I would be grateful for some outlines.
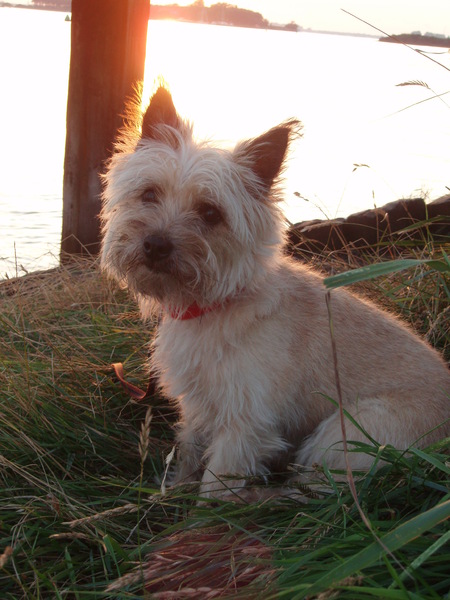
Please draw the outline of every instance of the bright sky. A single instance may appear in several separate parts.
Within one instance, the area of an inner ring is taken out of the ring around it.
[[[418,30],[423,33],[431,32],[450,36],[450,0],[228,0],[229,4],[233,4],[262,13],[265,18],[272,22],[286,23],[294,21],[305,28],[320,30],[377,34],[374,30],[346,14],[340,9],[344,9],[390,34],[407,33]],[[170,4],[177,3],[181,5],[192,4],[193,0],[152,0],[154,4]],[[216,3],[220,0],[205,0],[206,7]]]

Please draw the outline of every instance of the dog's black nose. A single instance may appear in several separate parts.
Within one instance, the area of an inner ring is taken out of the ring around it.
[[[147,235],[143,242],[143,247],[144,253],[147,263],[151,266],[155,266],[169,258],[172,253],[174,247],[172,242],[167,237],[156,235]]]

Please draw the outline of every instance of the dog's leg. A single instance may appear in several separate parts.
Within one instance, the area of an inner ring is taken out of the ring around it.
[[[239,493],[245,485],[245,477],[266,474],[267,470],[264,466],[264,462],[277,453],[286,450],[288,444],[276,433],[265,430],[257,431],[253,428],[245,429],[240,423],[236,430],[229,429],[218,434],[206,452],[207,460],[200,491],[200,496],[218,498]]]
[[[345,417],[345,428],[349,451],[347,457],[350,468],[354,471],[366,471],[370,469],[376,457],[364,452],[351,451],[354,447],[351,442],[362,442],[371,446],[371,437],[377,444],[384,445],[389,444],[401,450],[405,450],[416,443],[426,428],[427,417],[422,411],[410,409],[408,413],[403,412],[392,400],[376,398],[370,400],[366,399],[359,402],[348,410],[362,430]],[[296,464],[302,467],[310,468],[315,464],[322,465],[324,461],[329,469],[343,471],[345,477],[346,465],[342,442],[343,438],[340,416],[338,410],[321,423],[301,446],[296,456]],[[439,434],[434,433],[423,438],[418,445],[425,445],[432,442],[434,437],[438,438]],[[298,481],[307,483],[315,477],[304,473],[297,477]],[[429,429],[431,429],[433,421],[431,419]]]
[[[178,454],[179,458],[175,473],[170,480],[170,485],[175,485],[192,482],[196,482],[201,480],[203,468],[202,463],[202,456],[204,449],[204,445],[198,434],[185,425],[179,431],[177,437],[179,448]]]

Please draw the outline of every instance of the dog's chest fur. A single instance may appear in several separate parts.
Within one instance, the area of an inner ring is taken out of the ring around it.
[[[330,367],[330,355],[308,326],[304,326],[300,305],[296,311],[296,319],[284,307],[292,293],[297,293],[298,283],[296,269],[281,269],[272,276],[280,280],[276,286],[273,281],[266,281],[266,293],[259,291],[258,301],[253,298],[238,299],[228,305],[197,318],[185,321],[164,317],[155,340],[151,368],[158,374],[161,387],[165,395],[178,401],[182,419],[193,423],[195,429],[205,434],[221,427],[235,426],[236,420],[264,421],[265,426],[286,433],[295,421],[295,435],[305,435],[320,418],[313,392],[318,389],[323,370]],[[316,354],[316,361],[304,360],[303,345]],[[307,275],[304,283],[307,289],[311,283]],[[326,318],[322,309],[320,318]],[[299,352],[292,352],[297,345]]]
[[[196,429],[203,431],[219,423],[226,425],[239,414],[244,419],[250,416],[254,410],[261,410],[260,401],[268,395],[276,395],[275,382],[272,375],[274,370],[282,372],[289,361],[286,344],[270,338],[270,326],[255,319],[245,327],[237,327],[233,320],[233,310],[225,309],[187,321],[172,320],[169,316],[161,325],[154,347],[153,366],[159,374],[161,386],[167,396],[178,400],[182,415],[186,417],[192,413]],[[264,349],[272,342],[274,347],[273,358],[269,361]]]

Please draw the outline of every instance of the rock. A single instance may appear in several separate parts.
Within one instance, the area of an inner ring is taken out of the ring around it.
[[[304,250],[311,252],[334,251],[345,249],[360,249],[378,245],[382,242],[389,242],[394,243],[405,237],[409,236],[408,241],[418,245],[424,244],[430,235],[439,242],[450,236],[450,195],[446,195],[426,205],[424,198],[404,199],[391,202],[379,208],[371,209],[352,214],[347,219],[321,220],[305,221],[292,226],[288,235],[288,247],[291,251]],[[417,224],[413,235],[410,231],[413,224]]]
[[[446,216],[450,217],[450,193],[437,199],[433,201],[427,205],[428,213],[429,218],[433,218],[439,216]]]
[[[450,193],[449,195],[443,196],[435,200],[427,205],[428,219],[433,222],[429,224],[429,229],[431,234],[435,240],[439,241],[444,239],[450,237]]]
[[[380,231],[384,229],[386,223],[387,213],[382,207],[377,209],[367,210],[350,215],[346,220],[345,235],[347,242],[352,241],[355,245],[360,246],[373,245],[379,242]]]
[[[400,200],[391,202],[383,206],[382,208],[386,213],[387,220],[386,225],[387,232],[394,233],[408,227],[418,221],[422,221],[426,219],[426,207],[424,199],[420,198],[414,198],[416,199]]]
[[[319,252],[323,249],[328,248],[336,249],[341,248],[343,243],[341,239],[342,233],[341,228],[345,221],[344,219],[335,219],[333,220],[326,220],[315,222],[308,222],[293,226],[290,231],[291,241],[294,245],[301,243],[305,240],[308,240],[308,246],[311,245],[315,251]]]

